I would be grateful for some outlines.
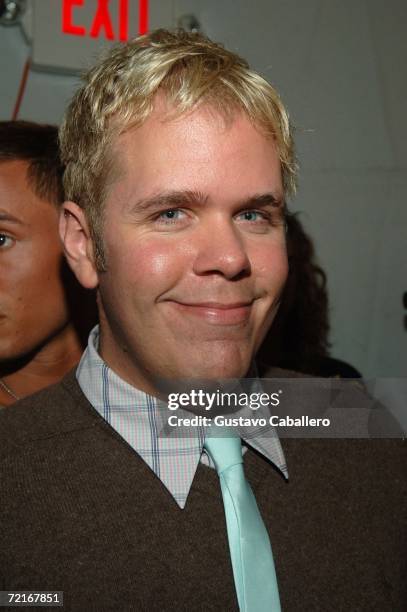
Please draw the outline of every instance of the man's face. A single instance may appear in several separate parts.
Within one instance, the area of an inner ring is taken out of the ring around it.
[[[275,315],[287,272],[282,183],[280,164],[274,143],[258,132],[244,115],[238,114],[229,126],[217,115],[204,108],[177,119],[167,120],[160,105],[143,125],[117,137],[113,152],[119,167],[118,176],[106,200],[103,238],[106,251],[107,272],[99,274],[99,294],[101,306],[101,354],[114,370],[139,388],[153,392],[155,378],[214,378],[241,377],[247,373],[252,359]]]
[[[18,359],[35,350],[52,338],[66,324],[68,317],[64,291],[60,276],[61,272],[62,252],[58,231],[58,212],[52,204],[37,197],[26,180],[27,163],[23,161],[0,162],[0,361]]]

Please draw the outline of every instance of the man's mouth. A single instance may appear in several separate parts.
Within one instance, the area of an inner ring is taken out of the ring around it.
[[[189,302],[169,301],[181,314],[187,316],[192,316],[214,325],[241,325],[247,323],[250,317],[252,307],[254,300],[249,301],[227,302],[210,301],[200,302]]]

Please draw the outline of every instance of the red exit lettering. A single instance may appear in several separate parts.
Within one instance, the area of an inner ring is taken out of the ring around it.
[[[98,0],[95,15],[89,32],[87,34],[85,26],[74,23],[74,9],[85,5],[85,0],[62,0],[63,4],[62,9],[62,33],[78,36],[83,36],[88,35],[95,38],[102,36],[110,40],[114,40],[127,41],[129,37],[128,33],[129,25],[129,0],[115,0],[118,4],[119,12],[119,16],[116,35],[109,10],[109,6],[110,0]],[[147,32],[148,28],[148,0],[139,0],[139,34],[143,34]]]
[[[86,33],[85,27],[81,26],[74,25],[72,21],[72,13],[74,5],[83,5],[84,0],[63,0],[62,17],[62,32],[67,34],[71,34],[80,36],[84,36]]]

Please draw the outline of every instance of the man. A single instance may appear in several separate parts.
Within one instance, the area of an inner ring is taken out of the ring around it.
[[[83,325],[78,326],[73,313],[74,302],[83,299],[85,293],[75,280],[65,264],[58,229],[59,208],[63,201],[62,174],[58,148],[58,136],[56,127],[20,121],[16,122],[0,122],[0,406],[9,406],[18,400],[60,380],[79,360],[83,349],[82,343],[83,327],[89,329],[89,323],[82,303]]]
[[[403,573],[406,503],[405,444],[398,440],[284,440],[283,450],[277,438],[245,437],[244,470],[256,497],[264,525],[246,483],[241,487],[241,447],[232,464],[223,470],[214,445],[200,426],[185,437],[165,435],[158,425],[163,381],[237,379],[253,373],[253,358],[277,311],[287,272],[284,202],[294,185],[295,165],[288,116],[275,91],[240,58],[199,35],[156,31],[115,50],[91,71],[69,107],[60,133],[66,194],[61,231],[69,264],[84,287],[97,289],[101,328],[94,329],[78,370],[54,388],[25,401],[0,422],[4,510],[2,517],[2,589],[64,590],[64,605],[71,610],[257,610],[291,610],[394,610],[405,604]],[[251,533],[246,533],[248,515],[253,520]],[[267,531],[271,538],[275,567],[270,554]],[[286,458],[291,480],[285,481]],[[291,376],[281,370],[267,375]]]

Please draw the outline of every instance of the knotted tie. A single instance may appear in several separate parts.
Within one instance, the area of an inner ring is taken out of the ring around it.
[[[269,537],[261,516],[252,490],[244,475],[241,442],[240,438],[233,437],[206,438],[204,446],[214,463],[219,476],[225,512],[228,538],[236,591],[241,612],[280,612],[281,610],[275,569]]]

